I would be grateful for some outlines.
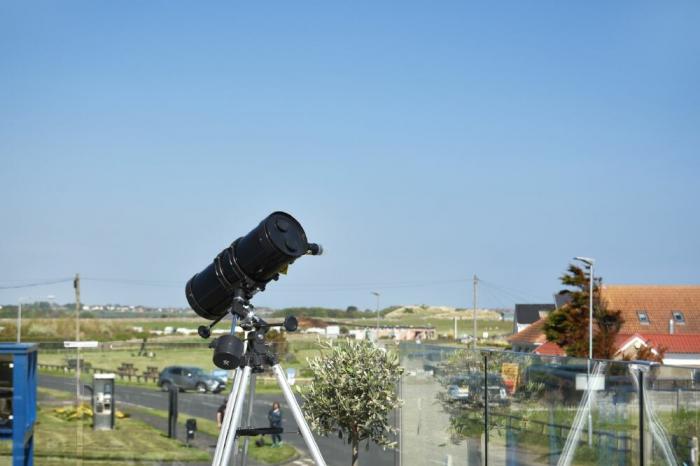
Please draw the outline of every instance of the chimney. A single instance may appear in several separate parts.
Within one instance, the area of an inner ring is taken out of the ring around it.
[[[675,320],[671,319],[669,321],[669,334],[674,334],[674,321]]]

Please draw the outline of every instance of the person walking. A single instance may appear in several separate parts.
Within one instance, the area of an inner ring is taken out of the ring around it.
[[[268,413],[268,417],[269,423],[271,428],[282,428],[282,414],[279,402],[273,402],[272,407]],[[273,433],[272,436],[272,447],[279,447],[282,442],[280,433]]]

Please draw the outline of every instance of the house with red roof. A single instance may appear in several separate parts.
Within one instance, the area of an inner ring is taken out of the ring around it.
[[[665,350],[663,364],[700,367],[700,285],[602,285],[601,296],[606,301],[608,309],[621,311],[624,322],[616,340],[619,358],[626,356],[633,357],[642,346],[651,347],[653,352]],[[531,352],[542,355],[565,355],[564,351],[555,343],[547,341],[543,330],[545,318],[535,322],[524,330],[513,335],[508,339],[514,351]]]

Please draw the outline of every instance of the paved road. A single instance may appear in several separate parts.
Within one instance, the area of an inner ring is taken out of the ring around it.
[[[191,393],[179,393],[178,400],[180,417],[189,415],[199,417],[214,419],[216,411],[224,399],[223,395]],[[124,402],[166,411],[168,407],[168,394],[156,390],[118,385],[116,389],[116,397],[117,403]],[[297,431],[296,422],[282,395],[257,394],[255,398],[252,425],[258,427],[268,427],[267,413],[273,401],[279,401],[283,412],[283,427],[286,432]],[[330,466],[346,466],[350,461],[351,457],[350,446],[336,437],[324,437],[316,436],[317,443],[326,462]],[[394,466],[394,453],[390,451],[385,451],[373,444],[366,452],[362,443],[360,454],[360,460],[363,465],[374,466]],[[75,392],[75,380],[70,378],[49,376],[41,374],[39,378],[39,386],[54,389]],[[296,433],[284,433],[283,440],[292,444],[308,457],[308,451],[302,437]]]

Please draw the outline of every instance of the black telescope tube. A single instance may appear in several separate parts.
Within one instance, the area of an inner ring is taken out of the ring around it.
[[[273,279],[292,262],[309,251],[309,244],[305,233],[300,223],[289,214],[282,212],[274,212],[267,217],[254,229],[217,255],[212,263],[191,278],[186,284],[186,295],[191,308],[203,318],[213,320],[225,313],[230,306],[235,290],[241,290],[247,299],[257,291],[263,289],[266,283]]]

